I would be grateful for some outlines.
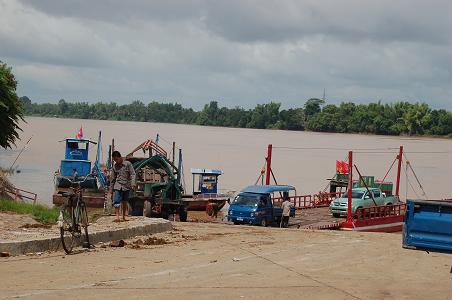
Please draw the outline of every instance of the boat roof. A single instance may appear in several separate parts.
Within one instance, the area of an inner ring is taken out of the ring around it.
[[[214,175],[222,175],[223,173],[223,171],[218,169],[207,169],[195,168],[191,168],[190,171],[193,174],[197,174]]]
[[[362,192],[367,192],[367,189],[365,187],[361,187],[359,188],[353,188],[353,191]],[[369,187],[369,190],[378,190],[378,188]]]
[[[264,194],[276,192],[287,192],[291,190],[295,190],[295,187],[287,185],[251,185],[242,190],[241,192],[248,193],[253,193]]]
[[[88,139],[81,139],[71,138],[67,138],[63,141],[69,142],[86,143],[88,143],[97,144],[97,143]]]

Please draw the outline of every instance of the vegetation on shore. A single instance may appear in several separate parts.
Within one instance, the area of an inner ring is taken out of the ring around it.
[[[17,82],[9,67],[0,60],[0,147],[7,148],[11,147],[19,137],[18,130],[20,132],[19,121],[23,119],[23,110],[22,103],[16,93]]]
[[[213,101],[205,105],[201,111],[195,111],[176,103],[164,103],[152,102],[147,105],[140,101],[135,101],[130,104],[120,105],[113,103],[104,103],[100,102],[91,104],[86,102],[69,103],[62,99],[57,104],[43,103],[32,103],[28,97],[21,97],[27,115],[53,117],[91,119],[173,123],[246,128],[297,130],[305,130],[321,132],[356,133],[363,133],[387,135],[424,135],[447,136],[452,135],[452,113],[443,109],[436,110],[423,103],[398,102],[391,104],[374,103],[366,104],[357,104],[350,102],[344,102],[339,105],[329,104],[325,105],[324,101],[314,98],[307,100],[303,107],[281,110],[281,104],[273,102],[266,104],[259,104],[253,109],[219,107],[218,103]]]
[[[59,214],[58,208],[49,208],[45,206],[37,204],[34,205],[29,203],[19,202],[11,200],[0,199],[0,211],[5,212],[12,212],[20,214],[28,214],[32,215],[35,220],[41,223],[48,224],[53,224],[57,221]]]

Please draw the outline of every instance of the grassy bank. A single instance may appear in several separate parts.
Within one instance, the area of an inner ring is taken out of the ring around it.
[[[48,207],[36,204],[36,205],[25,203],[8,200],[0,199],[0,211],[5,212],[12,212],[20,214],[28,214],[32,215],[35,220],[42,223],[49,224],[53,224],[57,221],[59,214],[59,210],[56,208],[48,208]]]

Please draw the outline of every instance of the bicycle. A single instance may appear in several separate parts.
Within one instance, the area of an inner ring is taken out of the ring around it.
[[[58,226],[60,229],[61,242],[64,250],[69,255],[72,251],[74,246],[82,245],[85,249],[92,247],[89,241],[88,228],[89,223],[88,220],[88,216],[85,203],[83,200],[83,195],[81,185],[89,176],[88,174],[82,181],[75,181],[75,175],[73,180],[68,179],[71,184],[71,192],[65,192],[61,193],[63,197],[68,197],[68,202],[61,208],[58,220]]]

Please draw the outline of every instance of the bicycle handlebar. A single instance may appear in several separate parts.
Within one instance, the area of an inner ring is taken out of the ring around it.
[[[76,186],[84,182],[90,177],[94,177],[93,174],[89,174],[87,175],[82,179],[84,180],[71,180],[70,178],[66,178],[71,184],[71,186]]]

